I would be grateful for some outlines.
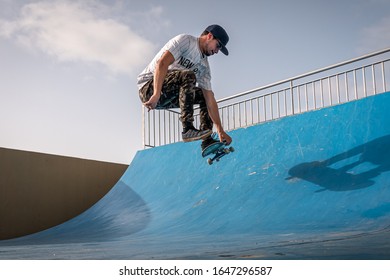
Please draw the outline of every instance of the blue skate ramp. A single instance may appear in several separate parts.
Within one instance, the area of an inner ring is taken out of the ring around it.
[[[7,259],[390,259],[390,93],[385,93],[353,102],[232,131],[233,145],[236,151],[210,167],[200,153],[200,142],[178,143],[138,152],[125,174],[111,191],[93,207],[79,216],[54,228],[25,237],[0,242],[0,258]]]

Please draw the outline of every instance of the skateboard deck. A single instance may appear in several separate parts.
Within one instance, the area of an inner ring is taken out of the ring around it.
[[[217,142],[205,148],[202,152],[202,157],[206,157],[213,154],[214,156],[208,158],[207,161],[209,165],[213,164],[214,161],[218,161],[217,162],[224,156],[232,152],[234,152],[234,148],[232,147],[227,148],[224,142]]]

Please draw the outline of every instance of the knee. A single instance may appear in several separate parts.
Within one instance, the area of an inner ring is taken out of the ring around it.
[[[186,82],[187,83],[191,83],[195,85],[196,83],[196,76],[194,72],[190,70],[184,70],[182,71],[181,72],[182,80]]]

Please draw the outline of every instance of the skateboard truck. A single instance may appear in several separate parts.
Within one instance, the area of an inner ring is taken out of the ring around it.
[[[226,142],[217,142],[207,147],[203,150],[202,155],[203,157],[207,157],[209,155],[214,154],[214,156],[210,158],[207,159],[207,161],[209,165],[213,164],[214,161],[218,161],[217,162],[224,156],[232,152],[234,152],[234,148],[232,147],[226,147]]]

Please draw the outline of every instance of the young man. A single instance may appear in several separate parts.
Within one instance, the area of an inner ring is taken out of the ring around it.
[[[139,96],[144,106],[150,110],[156,109],[179,108],[181,109],[180,119],[183,125],[182,137],[184,142],[196,141],[202,139],[202,149],[216,142],[211,136],[213,125],[215,125],[220,141],[229,144],[233,141],[231,138],[224,130],[222,126],[217,103],[211,87],[211,77],[208,57],[218,53],[220,51],[228,56],[228,51],[226,47],[229,38],[225,30],[220,25],[209,25],[199,38],[190,35],[182,34],[171,39],[157,54],[151,62],[138,77],[137,82],[139,90]],[[200,126],[198,131],[193,125],[193,108],[194,104],[200,104]]]

